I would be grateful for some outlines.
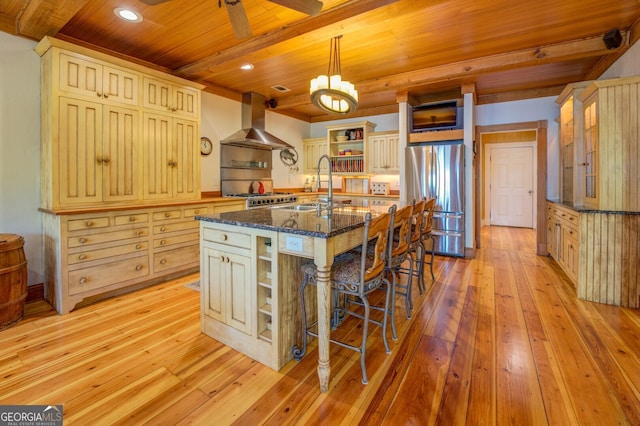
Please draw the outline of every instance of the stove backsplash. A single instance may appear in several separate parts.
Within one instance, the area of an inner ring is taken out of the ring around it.
[[[221,144],[220,158],[221,190],[223,196],[242,193],[257,194],[259,190],[259,182],[262,182],[263,190],[266,193],[273,192],[273,184],[271,175],[272,165],[272,150]]]

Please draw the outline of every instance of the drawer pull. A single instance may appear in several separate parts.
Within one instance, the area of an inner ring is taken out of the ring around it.
[[[160,243],[160,245],[165,245],[166,244],[166,240],[161,240]]]
[[[92,227],[94,223],[92,222],[94,221],[87,221],[86,223],[86,227]]]
[[[224,241],[227,241],[228,237],[225,233],[222,237],[223,242]]]
[[[82,245],[83,244],[87,242],[86,238],[80,238],[79,241]]]
[[[79,260],[84,260],[86,259],[86,255],[84,254],[82,254],[79,256]]]
[[[129,219],[130,222],[135,222],[136,219],[135,216],[131,216]]]
[[[199,210],[195,210],[194,212],[195,214],[199,214],[201,212]]]
[[[161,233],[162,232],[165,232],[166,230],[166,226],[165,228],[164,226],[160,228]]]
[[[142,245],[140,244],[138,244],[134,247],[139,250],[140,249],[142,248]]]
[[[170,212],[166,212],[165,215],[166,219],[167,218],[171,217],[171,213]]]
[[[136,271],[138,271],[142,270],[143,266],[144,265],[139,264],[137,265],[136,266]]]
[[[79,283],[81,284],[85,284],[87,282],[87,278],[86,277],[82,277],[81,279],[80,277]]]
[[[166,259],[161,259],[159,263],[162,265],[166,264]]]
[[[141,236],[144,235],[144,231],[140,230],[139,229],[136,233],[137,236]]]

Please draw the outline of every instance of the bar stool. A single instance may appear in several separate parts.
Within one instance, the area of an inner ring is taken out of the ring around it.
[[[390,213],[384,213],[373,219],[371,213],[367,213],[365,219],[363,242],[358,252],[352,250],[334,257],[330,278],[331,282],[334,315],[332,321],[332,328],[337,328],[349,314],[363,320],[361,345],[356,346],[331,338],[330,342],[360,353],[360,360],[363,384],[369,383],[366,371],[365,358],[369,322],[381,326],[384,346],[387,353],[391,353],[386,336],[386,332],[389,314],[392,310],[390,306],[392,300],[391,296],[392,286],[385,276],[385,269],[388,246],[387,242],[391,218]],[[307,262],[301,267],[304,275],[299,291],[303,328],[303,340],[301,348],[296,345],[292,348],[292,354],[295,360],[300,360],[306,352],[307,346],[307,335],[317,337],[317,332],[313,330],[317,324],[317,320],[307,327],[304,292],[308,284],[317,285],[317,268],[313,262]],[[384,307],[371,305],[369,301],[369,295],[381,287],[386,291]],[[356,304],[364,307],[364,314],[348,309],[352,298],[356,298]],[[371,309],[383,312],[383,318],[380,322],[369,317]],[[373,256],[367,256],[369,246],[374,246]],[[344,297],[341,304],[339,296]]]
[[[422,295],[422,269],[419,262],[423,259],[423,254],[424,248],[422,242],[422,236],[425,208],[427,203],[426,199],[422,199],[414,204],[410,221],[410,228],[409,243],[406,256],[409,263],[409,268],[399,265],[396,272],[407,275],[407,281],[406,300],[408,304],[407,316],[409,319],[413,308],[412,297],[413,278],[415,277],[418,281],[418,287]]]
[[[432,198],[426,201],[422,226],[421,237],[422,252],[421,254],[420,269],[419,276],[420,274],[419,286],[420,294],[427,290],[424,281],[424,274],[423,272],[425,263],[430,264],[429,265],[432,282],[435,280],[433,269],[435,246],[435,239],[432,230],[434,213],[436,205],[436,198]],[[431,240],[430,261],[426,263],[425,260],[427,250],[427,246],[426,242]]]
[[[392,290],[391,322],[392,338],[397,341],[397,334],[395,324],[395,299],[396,295],[402,295],[405,299],[405,308],[407,313],[407,317],[410,318],[410,279],[406,286],[399,283],[397,277],[397,273],[400,266],[407,258],[407,252],[409,247],[410,235],[410,222],[415,201],[411,204],[401,208],[395,212],[392,224],[389,233],[388,244],[389,244],[387,265],[385,269],[386,274],[391,276]]]

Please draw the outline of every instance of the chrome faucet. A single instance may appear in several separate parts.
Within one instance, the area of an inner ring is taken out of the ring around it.
[[[317,171],[317,177],[318,189],[321,187],[320,170],[321,163],[323,158],[327,160],[328,164],[328,181],[327,179],[328,187],[328,194],[326,198],[326,210],[332,210],[333,191],[332,184],[332,180],[331,159],[327,154],[323,154],[318,160]],[[319,202],[317,206],[317,212],[319,216],[322,210],[322,206]]]

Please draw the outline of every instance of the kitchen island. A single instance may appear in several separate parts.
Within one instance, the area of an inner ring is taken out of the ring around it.
[[[308,317],[318,316],[318,373],[321,392],[327,392],[330,374],[329,345],[331,295],[329,278],[334,256],[362,243],[366,212],[376,213],[388,211],[391,201],[365,207],[344,206],[335,208],[328,214],[325,210],[319,215],[315,209],[299,210],[294,206],[255,209],[237,212],[195,216],[200,222],[201,328],[204,333],[277,371],[292,358],[291,348],[301,341],[302,331],[298,296],[301,279],[301,264],[312,258],[318,269],[318,282],[315,304],[317,310],[309,309]],[[314,306],[311,299],[306,306]]]

